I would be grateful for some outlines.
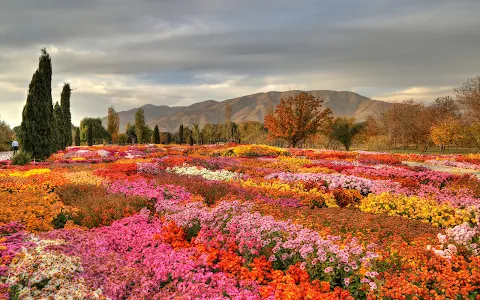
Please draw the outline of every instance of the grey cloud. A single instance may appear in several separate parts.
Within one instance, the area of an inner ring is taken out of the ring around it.
[[[180,102],[206,100],[202,97],[219,99],[241,95],[235,93],[256,91],[269,84],[268,78],[278,78],[282,84],[304,82],[307,89],[372,87],[394,91],[414,86],[456,86],[469,77],[476,76],[480,67],[480,35],[479,2],[466,0],[452,2],[447,0],[409,1],[321,1],[195,0],[138,1],[116,0],[41,0],[14,0],[2,3],[0,13],[0,89],[9,86],[23,88],[25,92],[1,91],[0,105],[24,99],[40,47],[45,46],[58,48],[58,52],[52,53],[55,87],[67,80],[75,80],[81,84],[87,79],[105,87],[101,94],[82,86],[78,86],[76,110],[78,114],[96,114],[95,102],[103,109],[113,104],[126,108],[134,106],[133,101],[172,104]],[[222,79],[203,79],[196,74],[224,74],[225,80],[235,77],[235,86],[204,91],[198,87],[204,84],[221,83]],[[102,81],[101,76],[121,78],[121,88]],[[337,83],[333,86],[325,86],[324,79]],[[137,90],[142,84],[153,89]]]

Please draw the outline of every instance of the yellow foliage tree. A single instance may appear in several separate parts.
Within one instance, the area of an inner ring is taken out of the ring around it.
[[[462,137],[462,133],[463,129],[461,124],[457,118],[450,117],[437,124],[432,126],[430,132],[431,137],[436,146],[440,146],[441,152],[444,153],[447,145],[453,144],[459,141]]]

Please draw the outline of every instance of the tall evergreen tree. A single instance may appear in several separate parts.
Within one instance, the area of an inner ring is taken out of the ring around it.
[[[184,127],[182,123],[179,128],[179,144],[183,144],[184,138]]]
[[[144,139],[145,135],[145,123],[144,110],[142,109],[138,109],[135,115],[135,131],[137,138],[137,142],[141,144],[142,143],[146,141]]]
[[[88,146],[92,146],[93,144],[93,124],[91,123],[89,123],[87,127],[87,142]]]
[[[119,133],[120,121],[119,115],[116,112],[113,106],[112,106],[108,108],[108,119],[107,130],[111,137],[112,143],[117,143]]]
[[[76,128],[75,139],[75,146],[80,146],[80,128],[78,127]]]
[[[33,76],[29,86],[29,91],[22,115],[21,132],[21,140],[24,151],[32,154],[33,158],[43,159],[49,156],[52,152],[54,148],[53,121],[53,109],[51,91],[52,67],[51,58],[45,49],[42,49],[39,61],[39,66]]]
[[[153,139],[154,144],[160,144],[160,134],[159,129],[157,124],[154,129],[153,137],[154,141]]]
[[[57,101],[54,107],[54,132],[55,146],[54,151],[66,149],[65,148],[65,131],[64,124],[65,126],[63,112],[58,102]]]
[[[170,144],[172,141],[172,136],[170,132],[167,132],[166,135],[166,144]]]
[[[188,137],[188,143],[191,147],[194,143],[193,138],[191,133]]]
[[[72,144],[71,116],[70,107],[71,88],[69,83],[65,83],[62,90],[60,103],[61,109],[63,113],[64,131],[64,144],[63,142],[64,147],[71,146]]]

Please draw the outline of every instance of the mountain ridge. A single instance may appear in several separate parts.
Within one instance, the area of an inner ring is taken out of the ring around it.
[[[127,123],[134,123],[134,116],[136,111],[140,108],[144,108],[146,124],[152,128],[157,124],[160,131],[168,131],[173,132],[177,130],[180,124],[190,125],[196,122],[202,126],[208,123],[221,123],[225,122],[225,110],[228,104],[232,110],[232,121],[237,122],[254,121],[258,121],[262,122],[267,110],[279,104],[281,98],[295,95],[303,91],[297,90],[289,91],[271,91],[263,93],[256,93],[252,94],[220,101],[212,100],[207,100],[198,102],[185,106],[174,106],[146,104],[140,107],[118,112],[120,119],[121,132]],[[311,94],[324,100],[323,106],[331,108],[335,116],[346,116],[355,118],[361,120],[381,109],[388,107],[390,103],[369,98],[353,92],[345,91],[321,90],[304,91]],[[106,126],[107,119],[105,116],[102,121]]]

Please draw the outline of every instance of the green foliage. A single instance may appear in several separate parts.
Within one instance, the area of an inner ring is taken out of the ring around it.
[[[88,125],[91,124],[92,126],[92,139],[93,139],[92,143],[95,144],[102,142],[105,139],[109,139],[109,134],[105,128],[103,127],[102,122],[100,118],[92,118],[86,117],[88,118],[83,118],[80,123],[80,137],[82,142],[88,142],[87,139],[87,135]]]
[[[6,151],[10,150],[11,145],[10,144],[12,140],[15,133],[6,122],[2,121],[0,121],[0,151]]]
[[[80,128],[78,127],[76,128],[75,139],[75,146],[80,146]]]
[[[160,142],[163,144],[170,144],[172,141],[172,134],[169,132],[162,132],[160,135]]]
[[[72,219],[72,217],[64,212],[62,212],[59,214],[53,219],[52,224],[53,224],[55,229],[60,229],[64,228],[65,225],[68,220]]]
[[[144,143],[148,142],[152,142],[153,140],[153,130],[147,125],[143,127],[143,139]]]
[[[258,144],[263,143],[266,139],[266,131],[261,122],[253,121],[243,122],[238,124],[238,129],[239,137],[242,143],[253,144]]]
[[[119,133],[118,139],[118,143],[121,145],[125,145],[128,141],[128,135],[125,133],[121,133],[120,135]]]
[[[353,139],[355,135],[359,134],[365,124],[361,123],[355,123],[354,119],[342,118],[336,118],[331,127],[331,131],[330,133],[333,138],[343,144],[347,151],[349,150]]]
[[[71,92],[71,88],[69,83],[65,83],[62,90],[60,104],[63,115],[64,138],[63,145],[64,148],[72,145],[72,140],[71,119],[70,104]]]
[[[188,137],[188,143],[191,147],[194,143],[193,138],[191,133]]]
[[[11,162],[14,165],[24,165],[29,164],[32,160],[32,154],[22,151],[21,151],[14,155]]]
[[[22,115],[21,134],[22,148],[27,152],[32,153],[33,157],[39,159],[43,159],[49,156],[54,149],[53,110],[51,91],[52,65],[50,56],[43,48],[39,60],[39,66],[33,76],[29,86],[29,91]]]
[[[91,122],[89,125],[88,123],[87,130],[87,142],[88,146],[92,146],[93,144],[93,125]]]
[[[185,235],[185,239],[189,242],[191,242],[193,238],[197,237],[201,229],[201,225],[199,220],[197,219],[196,219],[192,222],[194,223],[190,226],[186,226],[182,228],[184,230],[186,237]]]
[[[62,108],[60,106],[57,101],[54,107],[54,144],[55,148],[54,149],[55,151],[65,149],[66,145],[65,144],[65,126]],[[69,133],[70,131],[70,126],[68,129]]]
[[[133,143],[135,143],[137,139],[135,127],[135,125],[131,125],[129,122],[126,126],[126,133],[128,138],[128,142]]]
[[[137,143],[141,144],[145,142],[146,141],[145,136],[145,123],[144,110],[142,109],[138,109],[135,115],[135,131],[137,139]]]
[[[182,123],[179,128],[179,134],[178,132],[179,138],[179,144],[183,144],[184,140],[184,127]]]
[[[108,117],[107,130],[111,137],[112,143],[117,143],[118,141],[119,128],[120,124],[120,119],[118,114],[115,110],[113,106],[112,106],[108,108]]]
[[[154,129],[153,136],[153,140],[154,144],[160,144],[160,134],[159,129],[157,124]]]

